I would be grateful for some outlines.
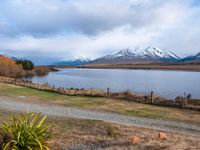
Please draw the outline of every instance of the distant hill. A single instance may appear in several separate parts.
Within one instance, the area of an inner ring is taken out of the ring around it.
[[[167,50],[162,50],[156,47],[152,47],[152,46],[142,50],[135,48],[130,47],[130,48],[123,49],[114,54],[108,55],[98,58],[93,61],[89,62],[89,64],[130,64],[145,63],[164,62],[176,62],[181,59],[180,58],[180,57],[173,53]]]
[[[84,65],[90,62],[91,60],[87,58],[86,58],[81,57],[77,58],[66,60],[59,61],[54,63],[53,65],[60,66],[77,66]]]
[[[199,53],[186,57],[180,60],[182,62],[200,62],[200,51]]]
[[[16,62],[10,58],[6,57],[7,56],[0,55],[0,75],[2,76],[15,77],[25,75],[25,71],[22,66],[23,65],[17,64],[16,63]]]

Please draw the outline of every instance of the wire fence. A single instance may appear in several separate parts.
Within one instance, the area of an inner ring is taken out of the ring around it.
[[[149,94],[140,95],[132,93],[131,91],[117,92],[113,92],[108,88],[104,90],[88,89],[71,88],[57,87],[53,86],[55,85],[50,85],[47,83],[43,84],[33,83],[34,82],[28,80],[11,78],[5,77],[0,77],[0,83],[3,83],[16,85],[35,89],[45,91],[53,92],[62,94],[66,95],[77,96],[82,96],[101,97],[105,97],[109,98],[118,99],[129,101],[155,105],[166,106],[176,107],[188,109],[200,110],[200,100],[194,99],[188,96],[184,97],[179,96],[174,100],[172,100],[160,97],[155,95],[153,91],[149,92]]]

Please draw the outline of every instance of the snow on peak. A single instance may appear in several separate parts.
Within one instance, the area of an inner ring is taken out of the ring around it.
[[[157,47],[155,47],[151,46],[147,48],[143,51],[145,55],[148,55],[149,57],[156,58],[172,58],[179,59],[179,57],[173,53],[167,50],[162,50]]]
[[[111,55],[108,55],[102,58],[108,58],[125,57],[134,57],[147,58],[160,59],[164,58],[162,59],[180,59],[180,57],[179,57],[173,53],[167,50],[162,50],[157,47],[150,46],[143,50],[138,48],[132,47],[128,47],[130,48],[123,49],[118,52]]]
[[[68,62],[73,62],[78,61],[85,62],[89,62],[91,60],[89,58],[79,57],[76,57],[69,59]]]
[[[90,59],[82,57],[73,57],[75,58],[67,59],[68,60],[64,59],[58,62],[54,63],[54,65],[62,65],[77,66],[82,65],[87,63],[91,61]]]
[[[116,53],[114,55],[118,57],[129,56],[137,56],[139,53],[139,49],[138,48],[130,47],[129,48],[123,49]]]

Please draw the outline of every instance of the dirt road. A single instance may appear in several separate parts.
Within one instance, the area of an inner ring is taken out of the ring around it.
[[[16,100],[15,99],[10,97],[0,96],[0,109],[3,109],[12,111],[16,111],[23,112],[21,111],[38,112],[42,112],[42,113],[54,116],[63,117],[70,117],[75,118],[84,119],[103,120],[101,121],[116,123],[124,125],[143,127],[148,128],[160,130],[173,131],[177,132],[186,133],[197,135],[200,135],[200,124],[196,125],[194,124],[186,123],[171,121],[162,120],[145,118],[139,117],[133,117],[125,116],[114,113],[104,112],[100,112],[89,110],[85,110],[60,106],[55,106],[44,104],[39,104],[22,101]]]

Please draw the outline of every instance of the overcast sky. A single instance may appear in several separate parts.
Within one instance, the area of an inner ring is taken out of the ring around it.
[[[108,54],[117,50],[131,46],[135,47],[144,48],[148,46],[156,46],[162,49],[167,49],[172,51],[181,56],[186,56],[200,51],[200,4],[199,0],[0,0],[0,53],[18,57],[22,57],[31,58],[36,63],[49,63],[61,59],[65,59],[82,56],[92,58]]]

